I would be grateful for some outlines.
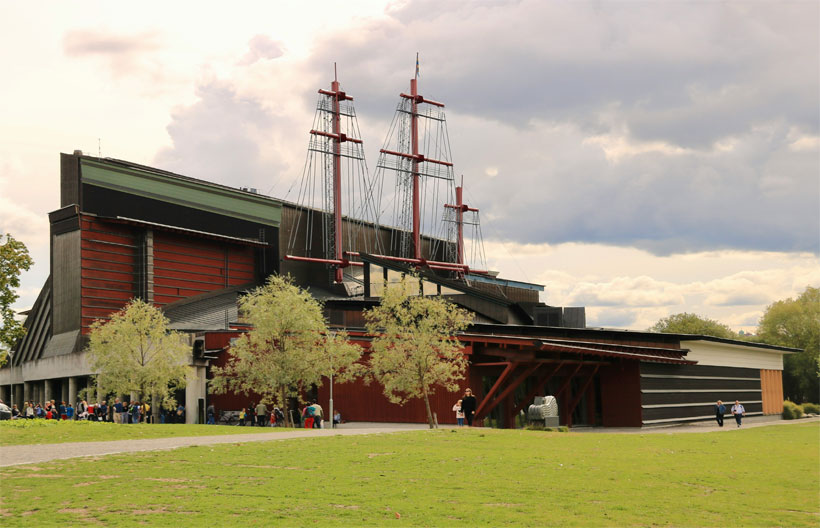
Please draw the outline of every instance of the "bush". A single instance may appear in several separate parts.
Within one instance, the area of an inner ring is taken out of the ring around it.
[[[782,417],[787,420],[798,419],[803,416],[803,408],[795,403],[788,400],[785,400],[783,404],[783,410]]]
[[[803,403],[802,406],[804,413],[809,414],[809,413],[814,414],[820,414],[820,405],[813,403]]]

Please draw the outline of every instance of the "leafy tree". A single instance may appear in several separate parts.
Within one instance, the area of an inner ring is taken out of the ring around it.
[[[801,353],[784,355],[783,383],[785,396],[795,402],[817,401],[820,394],[820,366],[818,362],[820,358],[820,288],[810,286],[794,300],[790,298],[778,301],[768,306],[759,322],[758,335],[762,341],[772,344],[804,349]]]
[[[423,397],[430,429],[434,427],[429,399],[438,385],[451,392],[458,389],[458,380],[463,379],[468,360],[463,356],[461,343],[453,337],[457,332],[466,328],[472,319],[470,313],[453,305],[440,297],[427,297],[410,294],[410,289],[417,289],[414,278],[408,282],[404,278],[399,285],[386,287],[380,305],[365,312],[368,332],[375,336],[371,345],[370,369],[375,377],[384,387],[384,393],[392,403],[403,404],[414,398]]]
[[[660,319],[656,324],[649,328],[649,331],[664,333],[671,333],[701,335],[733,339],[738,339],[739,336],[726,325],[711,319],[688,313],[679,313]]]
[[[97,375],[97,381],[104,393],[114,392],[120,394],[136,393],[140,402],[149,397],[156,408],[158,402],[170,410],[176,405],[172,392],[186,386],[187,359],[191,349],[186,342],[184,334],[168,330],[169,321],[159,309],[139,299],[134,299],[120,311],[112,314],[109,321],[97,320],[92,324],[87,349],[90,366]]]
[[[29,270],[34,263],[25,245],[7,233],[4,241],[0,236],[0,317],[2,321],[0,328],[0,366],[4,365],[7,359],[9,349],[20,339],[25,335],[25,327],[14,318],[15,313],[10,306],[19,298],[15,290],[20,286],[20,272]]]
[[[321,304],[306,291],[294,285],[289,277],[271,276],[265,284],[240,299],[240,311],[245,322],[252,324],[252,329],[236,340],[230,350],[230,356],[225,366],[211,368],[214,375],[210,388],[216,393],[235,392],[259,394],[263,400],[285,409],[286,423],[291,423],[288,408],[288,396],[301,397],[303,390],[313,385],[321,386],[323,376],[334,373],[334,381],[345,382],[356,376],[362,367],[356,363],[361,358],[361,348],[347,341],[347,336],[342,332],[333,335],[327,328]]]

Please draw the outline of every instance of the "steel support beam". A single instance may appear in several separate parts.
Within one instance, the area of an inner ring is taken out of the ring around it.
[[[493,401],[485,406],[483,410],[483,415],[476,414],[476,418],[479,419],[488,414],[500,403],[508,396],[530,375],[539,368],[540,364],[536,364],[529,367],[506,387]],[[484,398],[485,403],[489,398]]]
[[[541,391],[546,384],[560,369],[564,364],[564,362],[560,362],[552,369],[544,374],[537,382],[531,391],[524,398],[519,404],[515,406],[513,413],[518,413],[531,401],[539,391]]]

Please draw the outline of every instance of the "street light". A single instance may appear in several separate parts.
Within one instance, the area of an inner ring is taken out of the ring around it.
[[[329,406],[330,428],[334,428],[334,422],[333,415],[334,417],[333,396],[333,355],[332,348],[335,343],[336,332],[330,330],[331,339],[333,342],[331,346],[330,355],[330,372],[329,379],[330,383],[329,400]]]

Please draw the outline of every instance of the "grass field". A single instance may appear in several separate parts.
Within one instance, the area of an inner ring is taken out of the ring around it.
[[[178,424],[119,424],[84,421],[20,420],[0,422],[0,446],[13,445],[39,444],[139,439],[234,434],[270,432],[286,430],[281,428],[194,425]]]
[[[169,451],[107,456],[95,460],[79,459],[0,469],[2,526],[212,526],[553,526],[817,526],[820,521],[820,427],[815,423],[689,434],[594,434],[472,429],[424,431],[352,437],[337,437],[185,448]]]

